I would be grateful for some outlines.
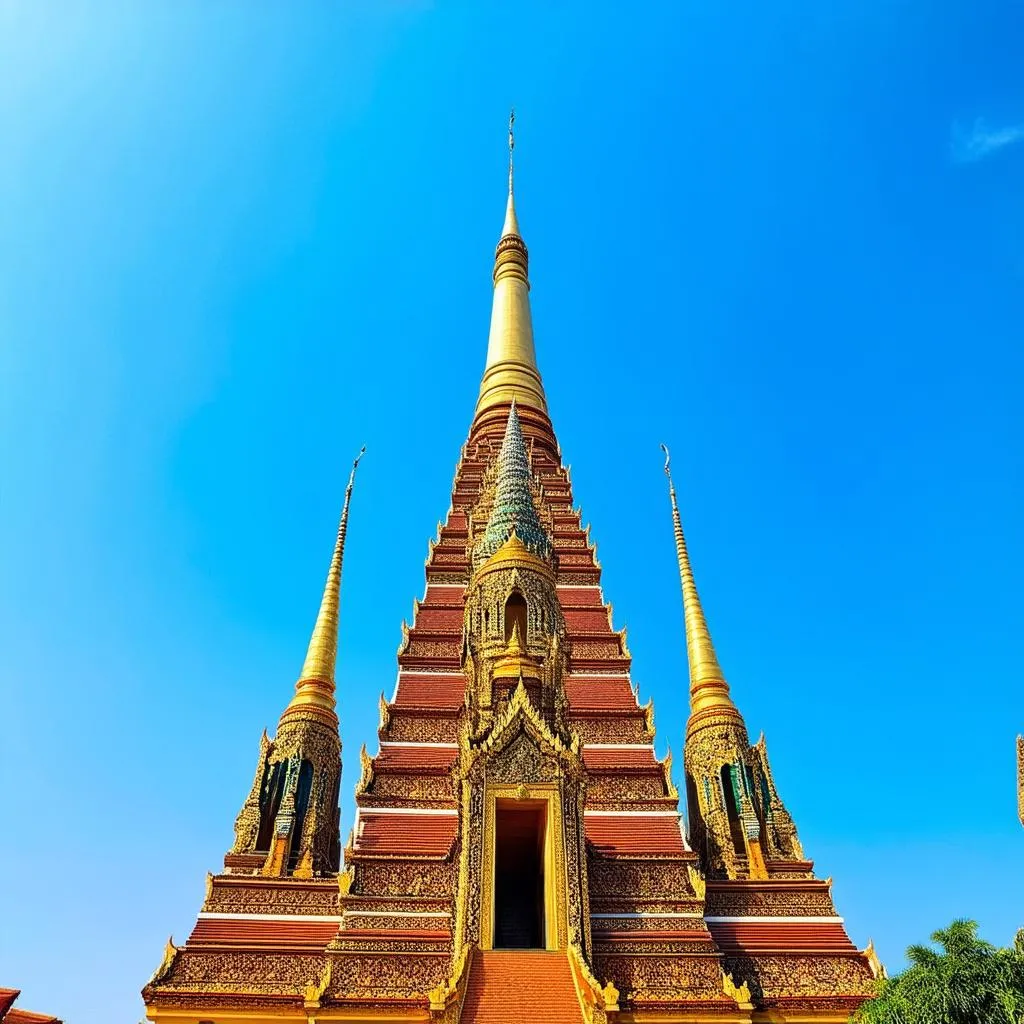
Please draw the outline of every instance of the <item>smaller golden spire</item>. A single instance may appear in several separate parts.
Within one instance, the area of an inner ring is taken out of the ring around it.
[[[539,660],[530,655],[525,643],[521,626],[518,620],[514,622],[503,653],[498,656],[494,664],[493,680],[524,680],[535,681],[539,680]]]
[[[366,449],[364,445],[353,462],[347,485],[334,549],[319,610],[295,693],[281,717],[281,723],[302,713],[310,713],[336,726],[335,677],[339,621],[341,576],[351,497],[357,467]]]
[[[675,539],[683,599],[690,679],[690,697],[691,723],[697,715],[709,710],[726,711],[742,722],[740,714],[730,696],[728,684],[720,667],[697,590],[682,528],[675,490],[670,471],[670,457],[668,448],[662,443],[666,458],[664,470],[668,478]]]
[[[518,620],[513,623],[508,645],[508,649],[509,653],[519,655],[523,654],[525,650]]]

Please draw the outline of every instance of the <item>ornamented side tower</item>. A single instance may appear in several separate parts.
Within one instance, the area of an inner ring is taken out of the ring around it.
[[[509,190],[504,226],[495,257],[493,303],[486,364],[473,420],[457,465],[449,510],[427,552],[425,594],[403,626],[394,694],[381,696],[378,751],[362,750],[355,822],[339,863],[337,813],[338,741],[333,676],[341,555],[348,502],[307,666],[273,743],[264,738],[257,773],[222,874],[211,878],[198,925],[181,950],[172,945],[144,994],[150,1020],[183,1024],[268,1024],[273,1021],[602,1022],[840,1021],[871,987],[870,957],[853,949],[832,909],[827,883],[814,881],[772,782],[762,744],[751,748],[720,671],[712,680],[710,636],[690,648],[695,701],[685,763],[695,791],[728,777],[735,804],[692,801],[694,849],[686,841],[669,757],[655,755],[653,708],[638,703],[624,630],[616,630],[601,588],[601,570],[562,463],[535,357],[526,251],[513,199],[510,132]],[[698,637],[699,608],[676,514],[689,636]]]
[[[743,718],[731,697],[729,687],[718,661],[694,579],[671,475],[668,449],[664,447],[676,547],[682,589],[690,680],[690,714],[687,724],[684,761],[691,842],[699,853],[706,876],[705,920],[735,984],[744,987],[756,1009],[774,1012],[773,1020],[807,1019],[843,1021],[873,990],[873,982],[884,972],[871,946],[859,953],[850,941],[831,899],[831,881],[814,878],[812,862],[806,860],[791,816],[780,799],[770,768],[764,736],[751,746]]]
[[[168,940],[161,963],[143,990],[148,1018],[161,1021],[210,1022],[229,1012],[233,1020],[252,1021],[274,1019],[279,1008],[287,1019],[306,1020],[294,1013],[306,993],[316,991],[325,971],[324,948],[337,931],[337,873],[340,859],[339,792],[341,769],[341,746],[335,696],[335,675],[342,566],[352,491],[361,451],[352,466],[322,600],[295,693],[280,718],[273,741],[263,732],[253,785],[235,822],[235,842],[224,858],[224,872],[207,876],[206,891],[198,921],[183,948]]]
[[[275,739],[271,742],[264,731],[253,785],[235,824],[235,844],[225,859],[225,868],[239,873],[258,872],[262,877],[307,879],[338,871],[340,856],[339,792],[341,771],[341,746],[335,696],[335,670],[337,655],[341,570],[352,489],[362,450],[353,465],[347,487],[338,533],[321,604],[296,692],[280,718]]]

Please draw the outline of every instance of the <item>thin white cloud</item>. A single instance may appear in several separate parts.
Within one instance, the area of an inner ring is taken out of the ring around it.
[[[1016,143],[1024,140],[1024,123],[1000,128],[991,128],[983,119],[977,118],[969,129],[958,123],[953,124],[951,144],[951,154],[954,161],[960,163],[968,163],[980,161]]]

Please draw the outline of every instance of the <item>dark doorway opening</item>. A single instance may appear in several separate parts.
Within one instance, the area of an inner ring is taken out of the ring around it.
[[[525,645],[528,639],[527,628],[527,616],[528,608],[526,600],[519,594],[513,593],[508,599],[505,606],[505,636],[506,642],[510,641],[515,627],[519,626],[519,634],[521,642]]]
[[[544,846],[546,818],[544,805],[498,804],[496,812],[495,873],[495,919],[494,948],[545,949],[545,923]]]

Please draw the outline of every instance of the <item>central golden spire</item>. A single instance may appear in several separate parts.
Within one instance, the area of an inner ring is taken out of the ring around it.
[[[690,726],[702,713],[714,710],[742,722],[742,717],[731,698],[728,685],[718,660],[696,586],[683,532],[676,494],[670,471],[670,459],[668,447],[661,445],[666,456],[665,473],[668,478],[676,548],[683,598],[690,681]]]
[[[365,452],[365,446],[354,460],[346,488],[336,541],[319,610],[295,693],[280,719],[281,724],[294,718],[316,717],[336,727],[335,675],[340,607],[340,585],[350,503],[357,465]]]
[[[528,252],[520,233],[515,209],[513,184],[514,110],[509,118],[509,185],[505,221],[496,252],[493,275],[494,291],[486,365],[476,410],[477,415],[494,406],[508,404],[514,399],[521,405],[547,413],[546,399],[536,361],[529,296]]]

